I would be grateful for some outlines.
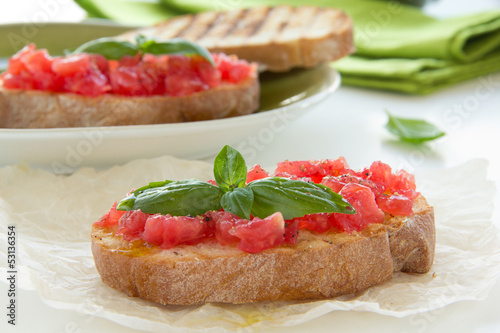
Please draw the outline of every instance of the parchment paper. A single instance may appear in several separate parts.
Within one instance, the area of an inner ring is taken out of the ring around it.
[[[492,199],[495,192],[494,184],[486,179],[487,163],[483,160],[474,160],[455,168],[417,173],[418,188],[435,208],[437,225],[437,245],[435,262],[430,273],[423,275],[396,274],[390,282],[370,289],[366,292],[326,301],[274,302],[243,305],[210,304],[198,306],[163,306],[127,296],[104,285],[95,268],[90,248],[90,226],[119,199],[130,190],[151,181],[166,179],[197,178],[206,180],[212,178],[212,165],[198,161],[186,161],[168,157],[134,161],[126,165],[100,171],[88,168],[81,169],[71,176],[57,176],[42,170],[37,170],[21,165],[0,168],[0,251],[1,271],[6,272],[6,234],[8,225],[15,225],[17,231],[19,288],[36,289],[44,302],[56,308],[76,310],[86,315],[104,317],[127,327],[158,332],[174,328],[176,332],[236,330],[245,331],[256,327],[296,325],[333,311],[344,310],[368,311],[390,316],[401,317],[440,308],[457,301],[485,299],[500,274],[500,233],[491,221]]]

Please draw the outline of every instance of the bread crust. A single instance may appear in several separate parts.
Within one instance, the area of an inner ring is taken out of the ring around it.
[[[91,97],[69,93],[59,93],[31,90],[27,91],[19,90],[3,89],[0,85],[0,128],[42,128],[110,126],[171,123],[216,119],[249,114],[257,110],[259,106],[260,87],[256,74],[235,85],[224,83],[215,88],[180,97],[164,96],[132,97],[110,94]]]
[[[292,247],[284,246],[270,249],[254,254],[245,253],[235,248],[208,242],[190,246],[180,246],[167,250],[145,245],[138,241],[130,243],[113,234],[111,230],[93,225],[92,234],[92,251],[97,268],[104,283],[129,295],[164,304],[190,305],[209,302],[242,303],[265,301],[315,299],[324,299],[361,291],[391,279],[394,271],[424,273],[429,271],[434,257],[435,235],[433,208],[420,195],[414,203],[414,215],[406,217],[387,216],[384,224],[374,224],[359,232],[317,234],[303,230],[299,233],[298,244]]]
[[[351,18],[342,11],[337,9],[308,6],[295,7],[286,5],[281,5],[270,7],[257,7],[220,12],[206,12],[179,16],[151,27],[140,28],[120,35],[118,39],[134,40],[137,35],[142,35],[159,39],[184,38],[204,46],[210,51],[236,55],[240,58],[259,63],[267,70],[275,72],[287,71],[295,67],[310,68],[322,63],[334,61],[354,52],[353,27]]]

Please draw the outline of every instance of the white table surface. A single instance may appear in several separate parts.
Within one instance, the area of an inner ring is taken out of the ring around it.
[[[489,177],[500,186],[500,72],[463,83],[428,96],[412,96],[343,86],[323,103],[297,121],[290,124],[271,139],[254,146],[255,160],[247,162],[271,166],[282,159],[305,159],[334,158],[341,155],[355,168],[368,165],[375,160],[381,160],[397,168],[401,166],[410,169],[442,168],[456,165],[475,158],[483,158],[489,160]],[[257,330],[261,332],[356,332],[360,331],[383,332],[441,332],[445,330],[456,332],[500,332],[500,283],[497,283],[486,300],[459,302],[441,309],[401,319],[369,313],[351,312],[334,312],[300,326]],[[135,331],[104,319],[52,308],[43,303],[34,291],[18,290],[17,326],[7,325],[4,313],[0,322],[0,332],[121,332],[126,333]],[[385,109],[399,116],[424,118],[446,130],[446,136],[427,145],[423,148],[397,142],[383,129],[386,121]],[[12,5],[11,16],[1,10],[0,23],[27,21],[33,20],[37,7],[47,3],[57,3],[60,7],[56,14],[49,18],[53,21],[77,21],[83,17],[82,12],[69,1],[19,1]],[[427,6],[426,12],[441,17],[500,7],[500,0],[455,1],[443,0]],[[500,193],[495,196],[494,222],[500,229]],[[0,300],[6,300],[7,284],[0,283]],[[25,3],[36,3],[31,8]]]

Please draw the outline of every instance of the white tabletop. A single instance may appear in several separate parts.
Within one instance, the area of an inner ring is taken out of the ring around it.
[[[343,86],[323,103],[297,121],[286,126],[271,139],[254,146],[256,159],[248,162],[270,165],[284,159],[309,159],[345,157],[353,168],[365,166],[378,159],[390,164],[395,168],[441,168],[456,165],[475,158],[483,158],[489,160],[489,176],[500,188],[500,156],[498,147],[500,139],[500,73],[462,83],[428,96],[415,96]],[[446,329],[455,332],[500,332],[500,321],[498,306],[500,302],[500,283],[497,283],[485,301],[462,301],[437,310],[399,319],[370,313],[352,312],[333,312],[307,323],[295,327],[260,329],[259,332],[329,332],[334,330],[344,332],[355,332],[364,330],[386,332],[441,332]],[[34,291],[18,290],[17,326],[7,325],[4,313],[0,322],[0,331],[7,332],[137,332],[110,321],[73,312],[57,310],[43,303]],[[446,136],[425,146],[419,147],[397,142],[385,131],[386,109],[397,115],[427,119],[446,131]],[[434,16],[447,16],[500,7],[498,0],[486,0],[464,1],[443,0],[430,5],[426,10]],[[69,1],[38,1],[38,7],[42,3],[56,3],[60,6],[49,18],[54,21],[79,20],[84,14]],[[9,17],[2,11],[0,23],[31,20],[34,16],[32,8],[24,12],[13,10]],[[495,196],[494,223],[500,228],[500,193]],[[0,300],[6,300],[7,284],[0,283]],[[13,8],[22,8],[19,1]]]

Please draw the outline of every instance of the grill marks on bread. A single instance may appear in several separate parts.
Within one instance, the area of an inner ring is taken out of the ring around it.
[[[164,39],[180,37],[196,42],[204,46],[212,52],[222,52],[236,55],[247,60],[259,62],[272,71],[286,71],[293,67],[311,67],[321,63],[335,60],[354,51],[352,36],[352,23],[349,17],[343,12],[337,9],[306,6],[295,7],[286,5],[271,7],[257,7],[220,12],[205,12],[197,14],[180,16],[151,27],[144,28],[125,33],[122,38],[132,39],[137,34]]]

